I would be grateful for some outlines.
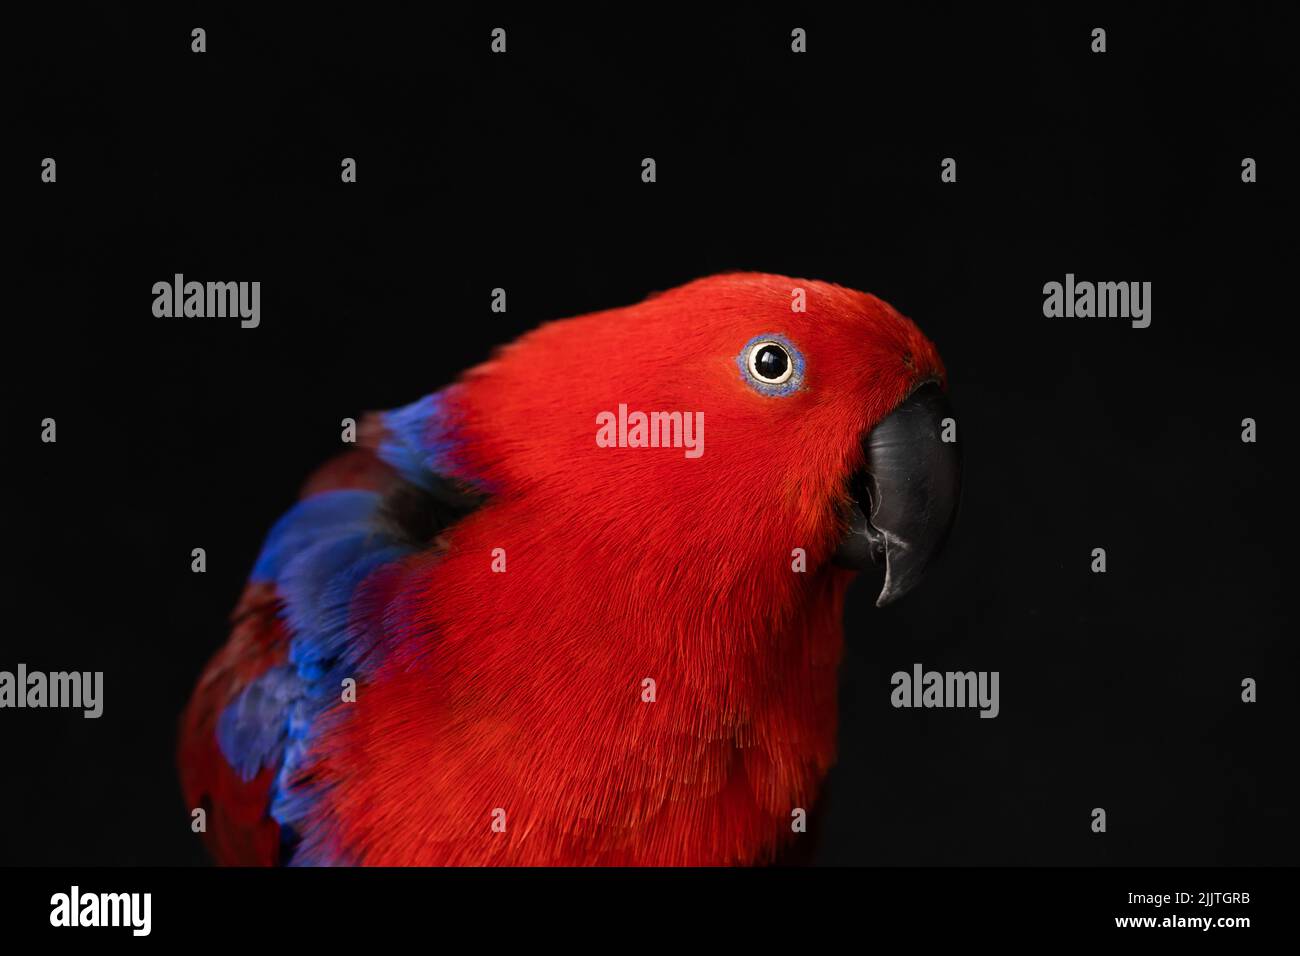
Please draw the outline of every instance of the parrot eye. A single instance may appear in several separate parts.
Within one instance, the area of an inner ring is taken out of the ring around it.
[[[753,347],[750,352],[750,371],[759,381],[769,384],[783,384],[793,373],[793,365],[788,354],[783,347],[776,343],[765,342]]]
[[[753,388],[767,395],[786,395],[798,389],[802,383],[803,359],[797,349],[780,335],[763,335],[750,340],[737,358],[737,363]]]

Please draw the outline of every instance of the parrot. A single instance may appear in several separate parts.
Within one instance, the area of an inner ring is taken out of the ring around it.
[[[779,863],[803,835],[793,821],[813,812],[836,753],[838,680],[846,593],[859,574],[884,574],[876,604],[886,606],[914,588],[949,536],[957,514],[961,467],[945,368],[935,347],[914,322],[874,295],[829,282],[755,272],[729,272],[697,279],[629,305],[540,324],[437,390],[405,406],[361,416],[355,442],[307,477],[298,499],[269,530],[232,614],[228,640],[204,668],[180,719],[177,752],[185,806],[203,812],[202,839],[216,864],[320,866],[755,866]]]

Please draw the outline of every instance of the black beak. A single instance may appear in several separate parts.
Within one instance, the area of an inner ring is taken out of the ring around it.
[[[861,570],[873,565],[885,567],[885,581],[876,603],[884,607],[912,589],[943,546],[954,522],[960,495],[960,454],[950,402],[936,382],[921,385],[864,439],[865,467],[850,479],[850,500],[847,507],[848,529],[834,557],[840,566]],[[946,429],[952,441],[944,441]]]

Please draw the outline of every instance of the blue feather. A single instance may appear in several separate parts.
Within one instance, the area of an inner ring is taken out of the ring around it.
[[[382,496],[372,491],[338,490],[315,495],[296,504],[272,528],[252,572],[251,581],[273,584],[282,603],[280,614],[289,634],[289,664],[272,669],[254,681],[219,715],[217,733],[222,755],[245,781],[253,778],[263,767],[279,768],[271,793],[271,816],[282,826],[284,860],[293,864],[339,862],[312,836],[314,829],[307,825],[321,792],[318,785],[299,777],[316,736],[323,732],[326,712],[340,699],[343,678],[362,678],[376,667],[381,628],[352,627],[351,613],[359,587],[377,570],[413,552],[416,547],[397,539],[381,517]],[[385,434],[376,453],[406,481],[430,491],[440,488],[455,442],[444,421],[444,397],[437,393],[382,415]]]
[[[262,768],[278,765],[282,755],[287,729],[282,718],[285,709],[305,692],[305,685],[293,667],[281,666],[268,671],[244,688],[240,695],[225,708],[218,718],[217,737],[220,750],[227,761],[246,782],[253,779]]]
[[[319,494],[298,503],[279,519],[270,532],[250,576],[250,580],[259,583],[276,581],[285,565],[307,547],[327,536],[336,536],[349,532],[364,532],[369,528],[379,502],[379,496],[374,491],[340,490]]]
[[[436,392],[406,406],[384,413],[382,419],[387,433],[378,450],[379,457],[398,471],[404,479],[423,488],[430,488],[435,475],[450,471],[450,458],[456,443],[445,423],[445,393]]]

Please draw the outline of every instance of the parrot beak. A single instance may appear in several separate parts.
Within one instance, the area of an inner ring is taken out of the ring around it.
[[[954,523],[960,495],[960,454],[957,441],[943,442],[944,419],[955,419],[947,397],[936,382],[928,382],[918,387],[864,438],[865,466],[851,477],[846,512],[848,529],[835,554],[836,565],[862,571],[871,566],[885,566],[885,581],[876,603],[881,608],[910,591],[942,548]]]

